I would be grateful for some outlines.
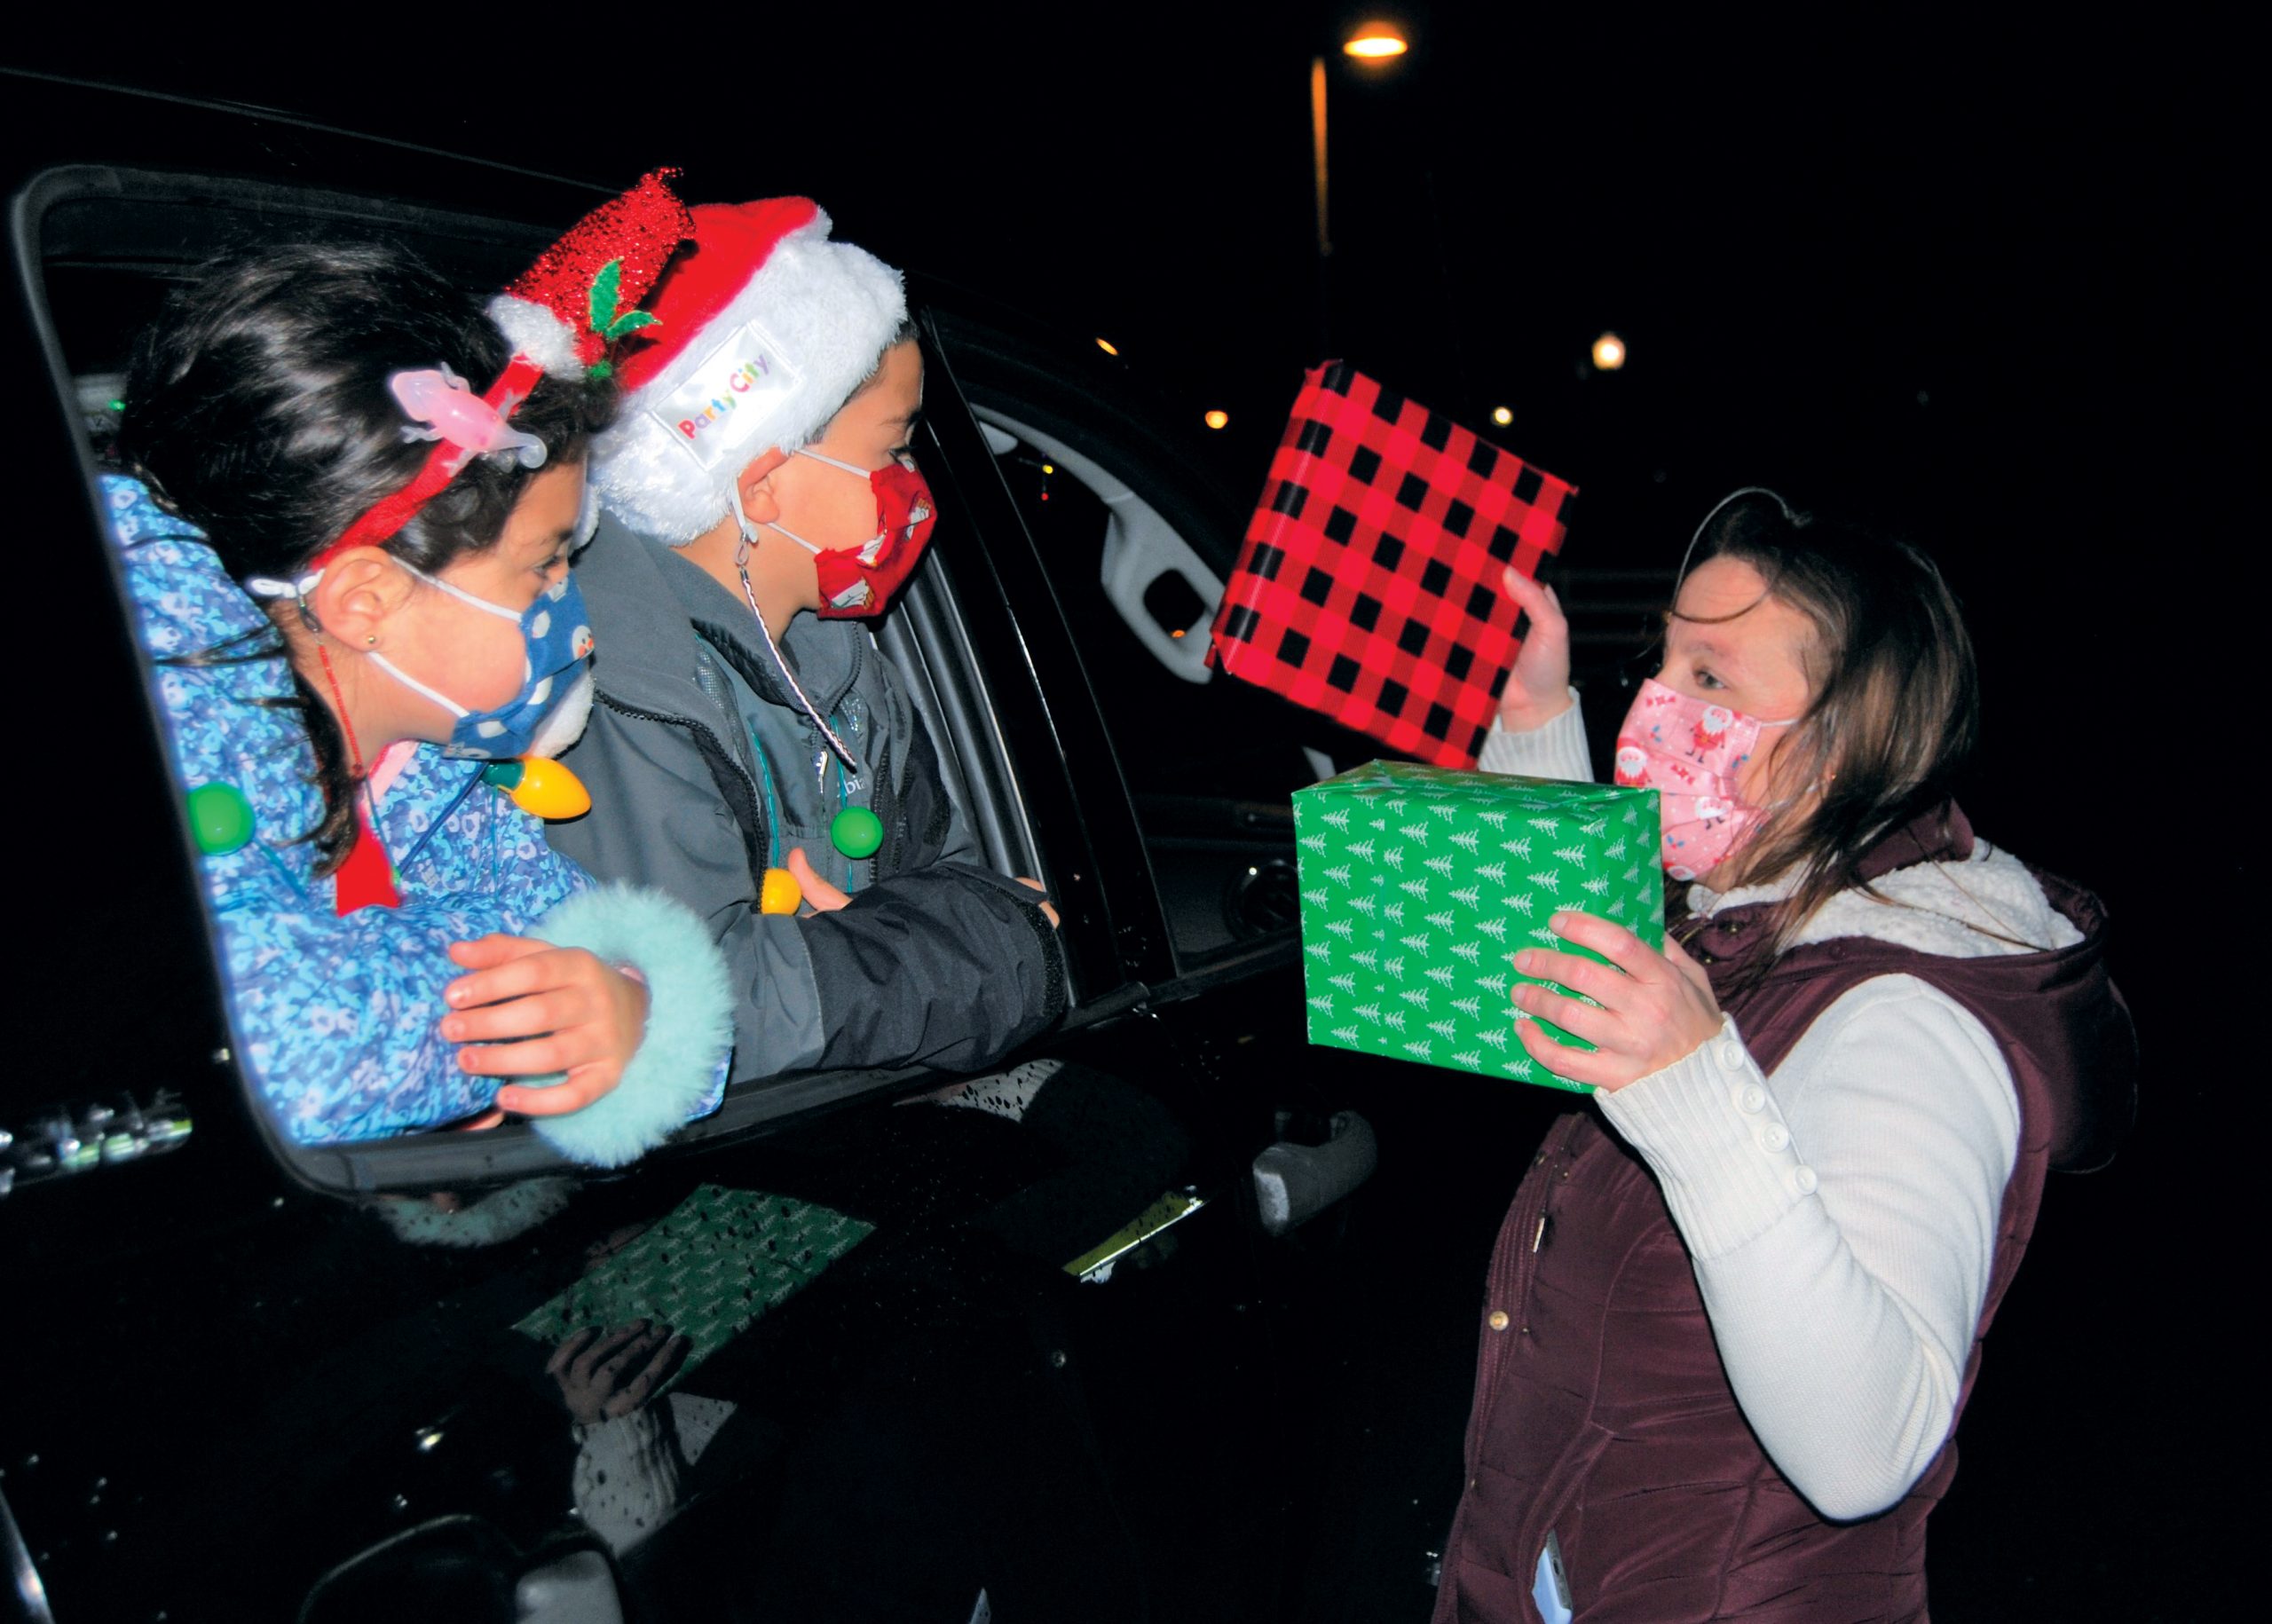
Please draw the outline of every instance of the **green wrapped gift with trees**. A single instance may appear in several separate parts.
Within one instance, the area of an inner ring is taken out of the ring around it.
[[[1658,861],[1658,792],[1375,761],[1294,793],[1309,1036],[1311,1042],[1578,1092],[1591,1090],[1554,1076],[1531,1060],[1515,1037],[1511,987],[1528,978],[1513,970],[1513,955],[1528,945],[1600,958],[1554,934],[1548,922],[1559,911],[1586,911],[1625,926],[1654,948],[1663,946],[1663,875]],[[1582,1040],[1542,1021],[1556,1039],[1590,1049]]]

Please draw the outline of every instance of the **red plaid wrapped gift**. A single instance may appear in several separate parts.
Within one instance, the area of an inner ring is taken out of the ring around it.
[[[1211,634],[1210,660],[1224,670],[1379,739],[1390,748],[1440,766],[1474,766],[1525,627],[1500,579],[1505,563],[1534,578],[1543,559],[1559,550],[1574,487],[1504,453],[1449,421],[1337,361],[1307,374]]]

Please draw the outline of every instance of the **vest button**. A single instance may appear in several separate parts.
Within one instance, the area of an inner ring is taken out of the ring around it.
[[[1802,1165],[1795,1170],[1792,1176],[1792,1183],[1796,1191],[1803,1195],[1810,1194],[1818,1187],[1818,1178],[1812,1168]]]
[[[1493,1331],[1504,1331],[1511,1322],[1509,1314],[1504,1310],[1495,1310],[1488,1315],[1487,1323]]]

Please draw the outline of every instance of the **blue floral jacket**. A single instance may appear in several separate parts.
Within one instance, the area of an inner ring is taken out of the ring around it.
[[[446,956],[452,943],[496,932],[568,940],[539,926],[562,903],[596,887],[587,871],[548,847],[540,822],[480,781],[481,765],[420,747],[378,804],[378,831],[398,871],[403,905],[335,914],[332,879],[314,873],[317,851],[304,838],[325,815],[312,748],[296,707],[287,663],[272,652],[268,617],[226,574],[196,527],[162,510],[137,480],[106,475],[101,492],[147,652],[180,789],[228,784],[243,793],[254,814],[254,838],[238,850],[201,858],[241,1059],[283,1132],[300,1144],[367,1139],[437,1125],[484,1109],[500,1083],[459,1070],[455,1046],[438,1036],[445,985],[462,972]],[[649,1036],[617,1093],[637,1092],[643,1060],[662,1060],[673,1069],[659,1121],[633,1130],[634,1146],[611,1132],[597,1155],[548,1131],[564,1154],[607,1164],[629,1159],[682,1120],[715,1108],[724,1076],[722,959],[714,966],[722,1013],[703,1028],[699,997],[685,1007],[686,982],[702,981],[716,954],[695,916],[648,895],[602,890],[579,911],[635,903],[667,951],[574,942],[640,967],[651,982]],[[667,1013],[674,1017],[674,1054],[648,1055]],[[569,1117],[540,1120],[540,1131],[629,1102],[606,1100]],[[677,972],[668,1011],[656,959]],[[164,664],[197,654],[209,664]]]

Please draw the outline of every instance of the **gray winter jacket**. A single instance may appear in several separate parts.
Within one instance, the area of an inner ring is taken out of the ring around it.
[[[594,809],[582,819],[548,826],[552,844],[604,878],[636,880],[675,894],[707,919],[726,955],[738,997],[733,1078],[739,1083],[801,1068],[924,1065],[962,1071],[983,1068],[1054,1021],[1065,1004],[1062,952],[1032,890],[979,865],[975,840],[944,786],[934,747],[896,674],[863,627],[799,614],[780,635],[801,685],[856,759],[842,769],[774,667],[747,603],[666,546],[633,534],[611,518],[576,561],[596,638],[596,700],[588,729],[564,758],[592,792]],[[796,847],[854,899],[841,911],[799,917],[761,914],[756,903],[762,873]],[[872,858],[850,863],[833,848],[828,827],[842,806],[869,807],[882,821],[885,842]]]

